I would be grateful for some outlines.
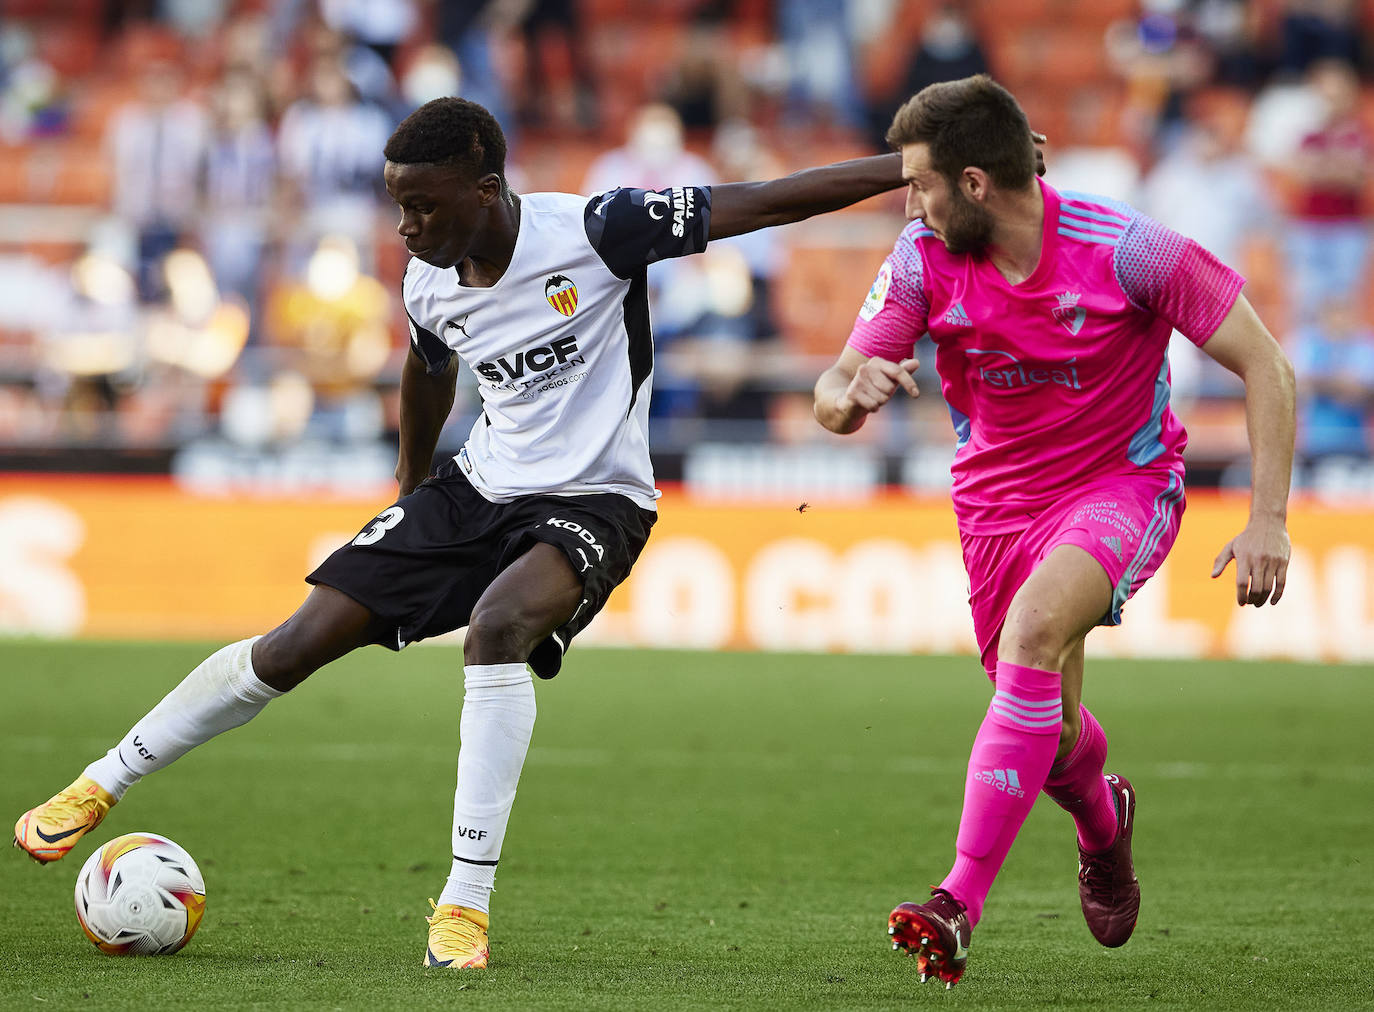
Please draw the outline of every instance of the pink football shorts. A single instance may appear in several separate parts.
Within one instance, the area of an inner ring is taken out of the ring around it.
[[[1095,482],[1031,519],[1024,530],[981,536],[961,534],[963,556],[969,579],[971,609],[982,662],[990,677],[995,676],[1000,633],[1013,598],[1036,566],[1058,545],[1076,545],[1089,553],[1105,570],[1114,588],[1111,605],[1098,624],[1120,625],[1123,604],[1156,572],[1175,542],[1185,504],[1182,476],[1178,474],[1156,472]]]

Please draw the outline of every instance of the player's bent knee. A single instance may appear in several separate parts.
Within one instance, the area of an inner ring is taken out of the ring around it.
[[[1007,616],[1001,636],[1001,655],[1015,663],[1050,670],[1059,670],[1070,636],[1064,629],[1055,612],[1042,607],[1022,606],[1014,602]]]
[[[464,659],[467,664],[513,663],[527,660],[536,643],[547,633],[539,629],[532,616],[518,614],[509,608],[500,606],[488,606],[477,609],[471,617],[464,642]]]

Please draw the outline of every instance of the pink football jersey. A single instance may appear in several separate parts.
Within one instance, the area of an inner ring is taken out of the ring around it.
[[[1181,472],[1186,433],[1169,408],[1168,342],[1174,328],[1200,346],[1213,334],[1239,295],[1244,280],[1197,244],[1123,204],[1106,198],[1058,191],[1041,181],[1045,212],[1042,253],[1035,271],[1021,284],[1011,285],[985,255],[951,254],[919,219],[909,223],[884,261],[847,342],[864,355],[898,361],[911,355],[915,342],[928,330],[936,346],[936,367],[958,439],[953,464],[953,499],[961,530],[978,535],[1013,531],[1064,495],[1103,478],[1149,469]]]

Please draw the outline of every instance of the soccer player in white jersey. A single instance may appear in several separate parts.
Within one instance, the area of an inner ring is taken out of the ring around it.
[[[1294,381],[1288,360],[1240,293],[1244,281],[1199,246],[1115,200],[1059,191],[1035,178],[1032,137],[1016,99],[984,75],[924,88],[897,113],[887,139],[902,154],[908,224],[881,268],[840,358],[816,383],[814,409],[821,424],[838,433],[853,432],[901,390],[915,397],[913,345],[927,331],[936,345],[935,365],[956,431],[952,493],[969,580],[976,637],[995,692],[971,752],[953,867],[927,904],[903,903],[888,918],[894,947],[918,954],[921,979],[959,980],[988,891],[1034,801],[1042,791],[1073,815],[1078,834],[1080,901],[1090,930],[1104,946],[1123,945],[1135,927],[1140,895],[1131,853],[1136,793],[1126,778],[1104,774],[1107,737],[1082,700],[1085,637],[1094,626],[1118,624],[1124,603],[1159,566],[1174,541],[1183,509],[1183,429],[1169,409],[1168,341],[1175,328],[1243,379],[1253,466],[1251,510],[1246,527],[1217,555],[1213,577],[1235,559],[1238,603],[1259,606],[1282,595],[1290,549],[1285,521],[1294,436]]]
[[[451,873],[430,921],[426,965],[479,969],[487,965],[489,894],[535,717],[535,694],[527,663],[541,678],[556,675],[570,639],[589,622],[629,572],[657,515],[646,431],[653,356],[645,278],[648,263],[701,251],[709,240],[800,220],[901,186],[899,158],[892,154],[844,162],[769,181],[661,190],[617,189],[589,198],[556,193],[514,194],[504,178],[505,141],[495,120],[480,105],[445,97],[415,110],[386,144],[385,184],[400,210],[399,232],[412,255],[402,288],[412,341],[401,378],[400,496],[307,578],[314,586],[298,611],[271,632],[224,647],[204,661],[66,790],[19,818],[15,843],[41,862],[59,860],[134,783],[214,736],[244,723],[323,665],[361,646],[378,643],[394,648],[467,625]],[[477,376],[484,412],[461,451],[430,474],[441,426],[451,409],[460,358]]]

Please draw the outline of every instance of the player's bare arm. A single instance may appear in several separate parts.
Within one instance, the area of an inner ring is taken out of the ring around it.
[[[408,495],[430,472],[440,433],[454,402],[458,363],[457,357],[452,358],[447,368],[437,375],[429,375],[423,361],[412,351],[406,355],[400,383],[400,433],[398,463],[396,473],[401,495]]]
[[[901,155],[894,153],[850,160],[820,167],[801,170],[788,176],[768,181],[727,183],[713,186],[709,238],[713,240],[802,220],[818,214],[836,210],[884,192],[907,185],[902,177]],[[1036,146],[1036,172],[1042,176],[1045,170],[1044,156],[1040,146],[1046,142],[1044,134],[1032,133]]]
[[[850,160],[820,167],[801,170],[788,176],[766,181],[718,184],[712,187],[709,239],[713,240],[798,221],[822,213],[839,209],[903,185],[900,156],[894,153]]]
[[[1236,302],[1212,337],[1201,348],[1244,381],[1247,427],[1252,457],[1252,493],[1249,519],[1244,530],[1224,546],[1214,563],[1212,577],[1220,576],[1232,559],[1236,562],[1236,590],[1238,605],[1277,603],[1283,594],[1290,553],[1286,516],[1295,440],[1295,379],[1291,363],[1243,295]]]
[[[869,415],[877,411],[901,389],[913,398],[920,395],[913,375],[920,364],[914,357],[896,363],[879,357],[867,357],[851,346],[846,346],[835,364],[822,374],[815,385],[813,410],[818,421],[829,430],[841,434],[854,432],[863,425]]]

